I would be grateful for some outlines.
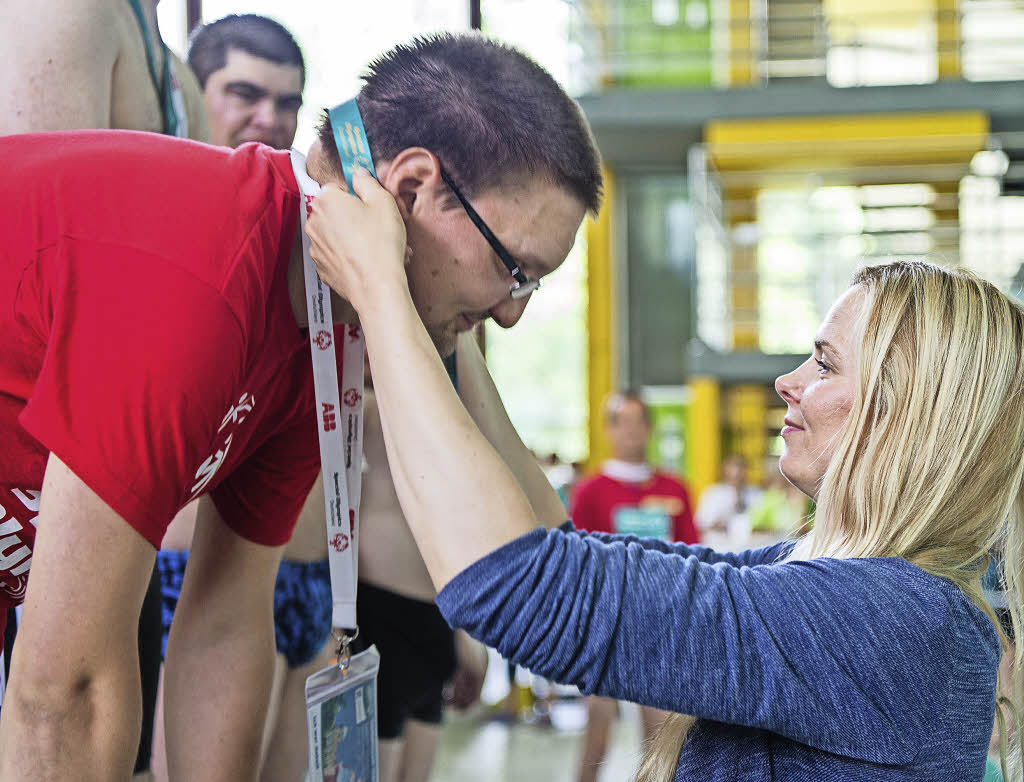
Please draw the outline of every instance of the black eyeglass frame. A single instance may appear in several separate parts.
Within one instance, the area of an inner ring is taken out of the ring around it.
[[[444,168],[440,167],[441,178],[454,194],[471,220],[512,276],[513,281],[510,287],[510,294],[513,299],[525,298],[542,286],[542,279],[532,279],[526,276],[513,256],[502,244],[460,191]]]

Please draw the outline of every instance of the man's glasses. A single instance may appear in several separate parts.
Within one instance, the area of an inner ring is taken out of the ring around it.
[[[522,271],[519,265],[509,251],[505,248],[456,186],[442,166],[440,173],[443,180],[456,197],[473,223],[483,236],[512,276],[513,281],[510,287],[510,294],[513,299],[525,298],[538,289],[543,282],[539,279],[530,279]]]

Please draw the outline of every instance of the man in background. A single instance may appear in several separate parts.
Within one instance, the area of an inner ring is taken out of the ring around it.
[[[694,525],[689,491],[680,478],[654,468],[647,460],[647,450],[653,432],[649,409],[637,392],[626,390],[614,394],[606,401],[604,412],[605,432],[613,457],[605,462],[598,473],[580,482],[573,495],[570,515],[576,527],[593,532],[628,534],[690,544],[699,542],[699,536]],[[615,700],[589,695],[586,699],[588,719],[578,778],[580,782],[596,782],[600,766],[607,752],[611,726],[618,708]],[[640,707],[645,741],[650,740],[666,716],[664,712],[648,707]]]
[[[212,144],[234,147],[250,141],[262,142],[279,149],[289,149],[294,138],[305,79],[305,66],[302,52],[291,34],[282,26],[271,19],[253,14],[229,16],[198,28],[191,37],[188,62],[198,78],[210,122],[210,140]]]

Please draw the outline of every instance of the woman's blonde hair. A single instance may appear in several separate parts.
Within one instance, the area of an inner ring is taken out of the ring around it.
[[[897,262],[860,269],[852,282],[864,293],[857,388],[848,418],[838,437],[818,492],[815,529],[798,542],[790,558],[837,557],[900,557],[956,585],[991,619],[1006,647],[1007,640],[982,590],[981,579],[989,564],[989,552],[999,543],[1003,548],[1002,573],[1017,648],[1006,687],[1012,698],[1000,698],[997,710],[1003,741],[1003,775],[1008,779],[1023,779],[1024,753],[1020,706],[1024,700],[1024,644],[1020,644],[1024,601],[1024,307],[969,271],[916,262]],[[683,739],[693,721],[677,718],[667,721],[653,743],[636,778],[637,782],[671,781]],[[1016,731],[1002,728],[1005,707]],[[1012,733],[1018,734],[1008,761],[1005,751]]]

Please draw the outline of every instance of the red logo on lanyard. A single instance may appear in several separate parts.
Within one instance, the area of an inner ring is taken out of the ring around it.
[[[311,214],[312,206],[313,201],[315,197],[308,194],[304,194],[305,203],[306,209],[306,213],[307,217]]]
[[[355,510],[350,508],[349,513],[350,526],[350,530],[354,533],[355,519]]]
[[[343,400],[344,404],[349,407],[355,407],[362,399],[361,393],[356,388],[351,388],[344,391]]]
[[[350,342],[354,342],[358,340],[361,336],[361,329],[359,325],[353,324],[348,325],[348,337]]]
[[[349,544],[349,537],[343,533],[336,533],[330,541],[330,545],[335,551],[340,553],[346,550]]]
[[[320,350],[327,350],[332,344],[332,336],[330,332],[325,330],[319,330],[313,339],[313,342],[317,345]]]
[[[323,412],[322,410],[323,427],[324,431],[330,431],[337,428],[335,408],[333,404],[329,403],[322,403]]]

